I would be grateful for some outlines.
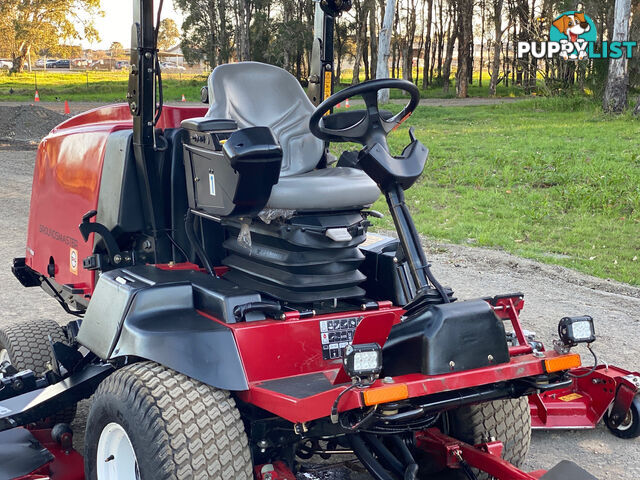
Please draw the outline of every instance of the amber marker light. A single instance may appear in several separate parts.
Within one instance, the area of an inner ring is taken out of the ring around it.
[[[392,385],[370,388],[363,392],[363,400],[366,406],[370,406],[406,399],[409,397],[408,388],[406,384],[395,384],[397,385]]]
[[[563,355],[551,358],[544,359],[545,372],[550,373],[567,370],[581,366],[581,359],[579,354],[572,353],[574,354]]]

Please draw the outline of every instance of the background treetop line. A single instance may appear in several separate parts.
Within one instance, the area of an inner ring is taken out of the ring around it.
[[[541,94],[561,93],[569,89],[603,92],[609,62],[593,60],[577,63],[560,60],[540,61],[532,58],[516,59],[513,48],[520,41],[547,40],[551,23],[559,13],[579,7],[593,19],[603,40],[612,39],[616,0],[589,0],[579,3],[563,0],[396,0],[395,15],[391,26],[390,75],[418,83],[424,88],[430,85],[441,86],[446,94],[454,74],[457,96],[464,97],[475,77],[480,87],[489,86],[488,94],[495,94],[498,85],[514,85],[529,93],[538,88]],[[174,0],[175,8],[183,13],[182,36],[173,18],[163,19],[159,42],[160,49],[165,51],[179,42],[187,62],[203,62],[211,67],[231,61],[254,60],[278,65],[288,70],[304,83],[309,73],[309,62],[313,31],[314,2],[285,0]],[[98,37],[91,20],[78,24],[68,19],[83,11],[82,19],[100,15],[100,0],[66,0],[55,2],[0,2],[0,50],[13,59],[15,68],[19,70],[30,54],[56,56],[78,52],[59,43],[70,44],[82,37]],[[352,84],[375,77],[378,52],[378,38],[382,25],[386,0],[353,0],[353,9],[337,20],[335,36],[335,77],[339,79],[345,70],[353,70]],[[629,65],[630,85],[636,87],[640,78],[640,62],[634,57]],[[640,38],[640,15],[635,14],[631,23],[629,38]],[[632,12],[639,13],[640,0],[631,2]]]

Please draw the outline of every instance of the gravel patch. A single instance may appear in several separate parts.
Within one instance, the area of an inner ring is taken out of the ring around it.
[[[0,105],[0,141],[5,141],[24,143],[38,143],[41,138],[45,136],[56,126],[68,118],[68,116],[40,106],[25,105],[15,106]]]

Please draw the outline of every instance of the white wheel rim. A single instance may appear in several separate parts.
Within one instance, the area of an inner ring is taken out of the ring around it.
[[[5,349],[0,349],[0,364],[1,364],[6,361],[7,362],[11,365],[11,361],[7,350]],[[4,378],[4,374],[0,372],[0,378]]]
[[[140,475],[137,461],[134,449],[129,437],[123,427],[113,422],[106,425],[102,431],[98,442],[96,464],[97,480],[140,480]]]
[[[630,409],[625,418],[617,428],[617,430],[621,431],[625,431],[630,429],[633,423],[633,415],[631,410]]]

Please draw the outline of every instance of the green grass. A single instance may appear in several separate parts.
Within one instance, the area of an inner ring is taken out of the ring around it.
[[[83,71],[66,73],[50,72],[25,73],[9,75],[5,72],[0,73],[0,101],[33,101],[36,82],[41,101],[93,101],[109,103],[125,101],[127,89],[128,75],[126,71],[118,72]],[[202,75],[171,73],[163,75],[164,95],[165,101],[175,102],[180,101],[183,93],[188,101],[199,101],[201,87],[206,84],[207,74]]]
[[[609,118],[599,113],[599,106],[584,99],[557,99],[530,99],[516,104],[460,108],[420,107],[406,123],[415,126],[417,137],[430,148],[431,154],[421,179],[407,194],[407,201],[421,234],[448,242],[503,249],[518,255],[568,267],[597,276],[640,285],[640,138],[637,134],[639,123],[628,116]],[[389,139],[392,149],[396,154],[408,143],[407,126],[403,126]],[[388,214],[377,226],[391,228],[392,222]],[[386,204],[382,199],[373,208],[386,212]],[[393,105],[388,109],[397,110],[399,106]]]

